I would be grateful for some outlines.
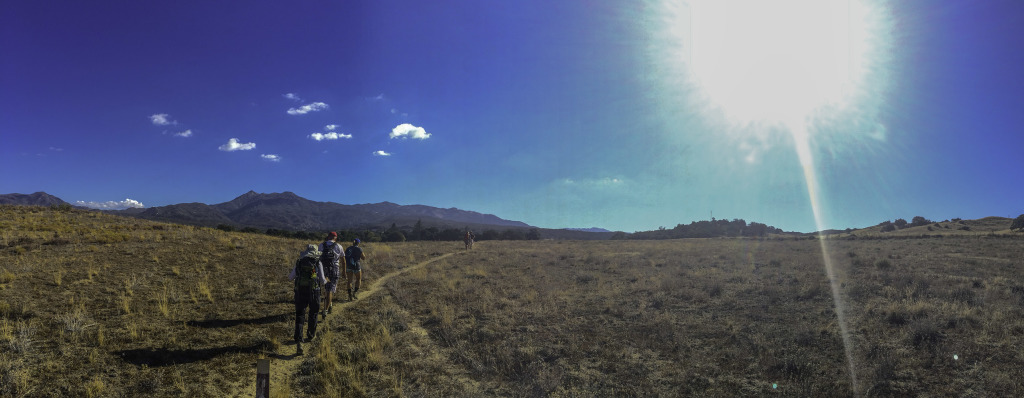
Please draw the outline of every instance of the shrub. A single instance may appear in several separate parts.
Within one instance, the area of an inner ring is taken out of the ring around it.
[[[1019,230],[1024,231],[1024,214],[1021,214],[1015,219],[1013,221],[1010,228],[1012,232],[1012,230]]]
[[[933,323],[922,320],[914,323],[911,327],[911,342],[915,348],[934,348],[941,340],[943,336],[937,327]]]
[[[880,231],[883,232],[888,232],[895,231],[896,227],[893,223],[889,221],[884,222],[880,224],[881,227]]]

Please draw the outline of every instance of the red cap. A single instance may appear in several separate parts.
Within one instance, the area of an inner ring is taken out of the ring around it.
[[[332,231],[328,233],[328,239],[336,239],[338,235],[336,232]]]

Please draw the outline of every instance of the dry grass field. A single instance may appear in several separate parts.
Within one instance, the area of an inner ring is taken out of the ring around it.
[[[974,220],[972,230],[942,227],[893,235],[855,232],[855,239],[826,239],[847,324],[857,384],[852,384],[830,284],[823,265],[821,240],[813,239],[709,239],[581,242],[553,241],[482,242],[466,253],[455,243],[368,244],[367,284],[389,276],[374,292],[334,313],[304,357],[293,357],[291,287],[285,276],[301,247],[308,242],[127,219],[88,212],[0,206],[0,396],[201,396],[252,395],[257,357],[293,364],[272,389],[279,396],[1024,396],[1024,238]]]

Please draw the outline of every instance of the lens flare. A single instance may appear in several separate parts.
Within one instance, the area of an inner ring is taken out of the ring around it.
[[[877,121],[888,79],[886,63],[891,23],[883,0],[700,0],[684,1],[652,0],[649,17],[644,20],[652,34],[650,53],[662,86],[680,87],[684,95],[679,102],[669,101],[669,105],[681,103],[699,107],[701,116],[718,124],[716,132],[737,141],[739,150],[748,150],[747,163],[757,162],[759,151],[751,145],[774,142],[780,133],[791,145],[800,163],[815,224],[820,232],[827,228],[824,200],[815,165],[815,153],[837,153],[848,142],[865,139],[884,142],[887,130]],[[850,340],[837,279],[825,238],[820,240],[825,271],[830,283],[852,387],[856,394],[859,390]]]

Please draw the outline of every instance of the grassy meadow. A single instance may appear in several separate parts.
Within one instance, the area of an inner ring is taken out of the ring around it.
[[[367,245],[366,285],[388,275],[377,291],[335,312],[303,357],[293,357],[291,287],[285,276],[303,245],[310,242],[121,218],[93,212],[0,206],[0,396],[252,396],[257,357],[295,364],[273,389],[278,396],[558,396],[1023,396],[1024,385],[1024,234],[1009,234],[991,220],[935,223],[931,229],[887,235],[864,230],[825,241],[846,322],[856,384],[852,380],[819,239],[798,238],[640,241],[485,241],[466,253],[455,241]]]

